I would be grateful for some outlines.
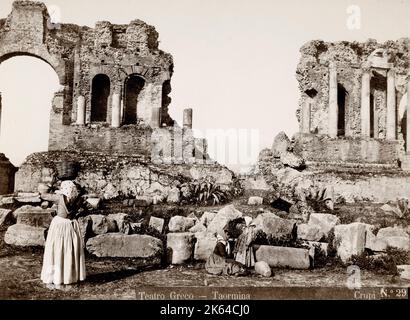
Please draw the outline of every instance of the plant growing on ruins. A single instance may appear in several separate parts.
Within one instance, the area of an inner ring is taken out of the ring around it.
[[[217,205],[226,202],[230,199],[230,192],[222,190],[220,186],[213,182],[210,178],[199,180],[195,180],[191,182],[185,183],[181,185],[181,190],[182,194],[183,202],[192,204]]]

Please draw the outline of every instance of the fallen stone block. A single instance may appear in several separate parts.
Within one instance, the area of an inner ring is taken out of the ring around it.
[[[404,229],[396,227],[386,227],[388,228],[383,228],[378,231],[377,236],[378,237],[382,238],[389,237],[407,237],[408,235],[406,231]]]
[[[399,273],[401,278],[405,280],[410,280],[410,265],[399,265],[398,264],[397,269]]]
[[[193,233],[204,232],[208,229],[201,223],[199,221],[198,223],[193,226],[193,227],[189,229],[189,232]]]
[[[161,240],[147,235],[126,235],[118,233],[113,233],[109,234],[99,235],[88,240],[86,246],[87,250],[98,257],[117,257],[140,258],[156,258],[160,259],[163,252],[163,245]]]
[[[0,205],[7,205],[14,204],[15,198],[16,197],[11,196],[9,197],[2,197],[1,202],[0,200]]]
[[[277,134],[277,135],[274,139],[274,141],[271,149],[273,154],[273,157],[278,158],[280,158],[283,153],[287,152],[291,145],[291,142],[285,132],[281,132]]]
[[[179,189],[175,187],[168,191],[167,200],[168,203],[180,203],[181,199],[181,193]]]
[[[115,223],[117,227],[116,228],[118,231],[124,234],[129,234],[130,230],[129,220],[129,216],[127,214],[123,213],[118,213],[116,214],[109,214],[107,217],[107,219]]]
[[[167,233],[167,258],[169,263],[174,264],[183,264],[191,260],[193,256],[194,248],[194,238],[195,240],[194,234],[186,232],[187,233]]]
[[[173,216],[170,220],[168,226],[170,232],[185,232],[187,231],[195,225],[196,221],[196,219],[186,217],[182,216]]]
[[[406,237],[393,236],[391,237],[386,237],[381,239],[387,243],[387,246],[408,251],[410,250],[410,239],[408,236]]]
[[[5,209],[1,209],[0,207],[0,226],[2,226],[13,222],[14,218],[12,212],[12,210]]]
[[[263,245],[259,247],[255,246],[255,251],[256,261],[264,261],[271,267],[279,268],[282,267],[287,267],[297,269],[307,269],[310,267],[309,250],[301,248],[281,247]]]
[[[213,233],[205,232],[197,232],[199,233],[195,233],[195,238],[196,240],[194,254],[194,259],[200,261],[207,261],[209,257],[213,252],[215,248],[217,241],[217,239]]]
[[[312,241],[319,241],[324,237],[324,233],[321,231],[320,227],[316,225],[304,224],[299,224],[297,227],[297,235],[298,239]]]
[[[52,193],[44,193],[40,195],[42,200],[54,203],[58,203],[60,198],[60,195]]]
[[[270,212],[266,212],[259,215],[252,221],[255,226],[255,230],[259,230],[263,231],[266,235],[271,236],[276,238],[283,237],[294,238],[296,231],[296,221],[281,218]]]
[[[95,210],[99,208],[101,203],[101,199],[99,198],[87,198],[86,202],[88,203],[91,208]]]
[[[117,232],[117,226],[115,222],[102,215],[90,215],[90,217],[92,221],[92,232],[97,235],[100,235],[108,233]]]
[[[258,206],[263,204],[263,198],[261,197],[255,196],[248,198],[248,205]]]
[[[6,243],[10,245],[23,246],[45,246],[45,232],[46,228],[39,227],[35,227],[23,224],[16,224],[9,227],[6,232],[4,239]]]
[[[328,237],[330,232],[336,225],[340,224],[340,220],[337,216],[330,214],[317,213],[313,213],[310,215],[309,222],[307,222],[311,225],[317,225],[326,237]]]
[[[15,200],[21,203],[41,203],[42,200],[41,200],[40,196],[35,196],[31,197],[16,197]]]
[[[305,162],[303,158],[291,152],[285,151],[287,152],[282,153],[280,157],[280,161],[286,166],[296,169],[298,169],[303,168],[303,167],[305,164]]]
[[[56,211],[52,209],[43,209],[40,207],[36,207],[27,205],[15,210],[14,214],[17,218],[17,224],[22,224],[31,226],[36,227],[41,227],[45,228],[49,227],[53,218],[56,214]]]
[[[203,225],[207,227],[212,221],[215,217],[216,216],[216,212],[204,212],[200,219],[200,221]]]
[[[162,233],[164,229],[165,220],[162,218],[160,218],[152,216],[150,217],[149,226],[155,229],[160,233]]]
[[[231,221],[242,217],[243,214],[232,205],[228,205],[218,211],[214,218],[209,224],[207,230],[210,232],[215,232],[223,236],[225,225],[226,227],[230,220]]]
[[[260,261],[256,262],[254,267],[256,273],[263,276],[264,277],[271,277],[272,273],[270,266],[264,261]]]
[[[336,225],[334,230],[335,234],[335,245],[337,249],[338,256],[340,257],[343,262],[347,262],[353,255],[359,255],[364,252],[366,239],[366,225],[362,223],[357,222],[346,225]]]

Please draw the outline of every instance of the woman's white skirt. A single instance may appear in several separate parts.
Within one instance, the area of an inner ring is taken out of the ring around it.
[[[71,220],[56,216],[52,221],[49,229],[45,246],[41,279],[45,284],[70,284],[85,280],[86,276],[84,248],[79,225],[78,220]]]

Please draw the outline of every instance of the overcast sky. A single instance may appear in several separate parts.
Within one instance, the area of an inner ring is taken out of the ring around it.
[[[299,48],[306,42],[313,39],[322,39],[327,41],[350,40],[364,41],[370,37],[382,41],[410,36],[410,0],[365,0],[361,1],[295,0],[274,1],[270,0],[96,0],[53,0],[44,2],[49,6],[53,4],[53,11],[59,13],[63,22],[92,26],[99,20],[107,20],[113,23],[125,24],[137,18],[155,26],[160,35],[160,48],[174,56],[175,68],[172,84],[170,114],[180,123],[183,109],[189,107],[194,108],[194,127],[204,132],[210,129],[242,129],[241,139],[258,133],[259,141],[254,140],[249,159],[256,160],[259,149],[271,145],[274,137],[279,131],[284,131],[290,136],[298,130],[295,114],[299,96],[295,74],[299,56]],[[3,112],[0,139],[0,151],[6,154],[17,166],[30,152],[47,150],[48,124],[52,93],[58,89],[57,76],[47,64],[34,58],[12,58],[0,65],[0,91],[3,95]],[[361,10],[360,29],[352,29],[347,26],[352,13],[352,5]],[[6,17],[11,10],[12,0],[0,0],[0,17]],[[229,159],[224,155],[216,154],[217,159],[228,164],[235,164],[236,159]],[[241,140],[232,149],[245,150],[247,145]],[[212,153],[213,147],[214,142],[210,141]]]

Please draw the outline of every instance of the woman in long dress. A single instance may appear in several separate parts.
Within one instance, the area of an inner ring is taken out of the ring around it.
[[[254,267],[255,263],[255,255],[252,244],[255,239],[256,234],[255,229],[256,226],[248,221],[237,241],[235,245],[234,254],[235,252],[235,261],[239,262],[249,268]]]
[[[71,284],[85,280],[86,276],[85,264],[84,245],[80,230],[79,224],[76,218],[75,202],[79,195],[76,185],[71,181],[63,181],[59,192],[60,196],[57,213],[51,222],[46,241],[41,275],[41,279],[44,283],[57,285],[66,284]]]

